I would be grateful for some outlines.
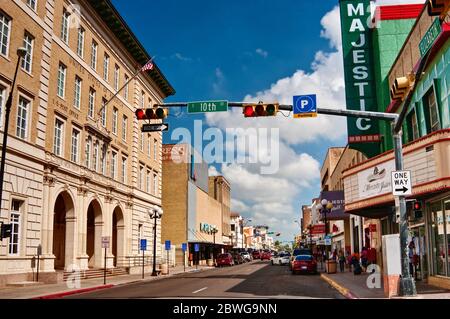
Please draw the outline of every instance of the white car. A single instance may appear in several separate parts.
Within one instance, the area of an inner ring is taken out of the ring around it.
[[[290,256],[291,256],[289,252],[281,252],[271,257],[271,264],[274,265],[288,265],[290,262]]]

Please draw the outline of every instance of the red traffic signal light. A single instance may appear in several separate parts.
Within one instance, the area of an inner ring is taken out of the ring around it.
[[[416,211],[420,211],[422,209],[422,205],[420,201],[414,201],[413,204],[413,209]]]
[[[251,105],[251,104],[243,106],[243,113],[245,117],[251,117],[272,116],[276,116],[279,106],[276,102],[271,104],[261,104]]]
[[[450,5],[450,0],[428,0],[427,10],[429,15],[432,16],[440,16],[441,20],[446,15],[449,9]]]
[[[145,109],[138,109],[134,112],[138,120],[162,119],[165,119],[168,115],[168,109],[166,108],[149,108]]]

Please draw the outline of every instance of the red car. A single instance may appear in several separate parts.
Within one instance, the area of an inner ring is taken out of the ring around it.
[[[217,258],[217,265],[218,267],[227,266],[232,266],[234,265],[234,261],[232,256],[230,253],[226,253],[224,254],[220,254]]]
[[[260,259],[261,256],[259,251],[256,250],[252,252],[252,258],[255,259]]]
[[[292,265],[292,273],[295,274],[302,272],[305,273],[311,273],[316,274],[317,272],[317,264],[313,256],[311,255],[299,255],[295,257],[295,258]]]
[[[263,260],[270,260],[271,258],[271,252],[269,251],[265,251],[260,255],[260,259]]]

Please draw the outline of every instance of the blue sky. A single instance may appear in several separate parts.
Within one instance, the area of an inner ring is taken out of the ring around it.
[[[293,95],[316,93],[320,107],[345,108],[345,100],[341,46],[340,21],[336,0],[309,1],[303,0],[256,0],[252,1],[226,0],[209,1],[205,0],[187,1],[171,0],[133,1],[113,0],[114,5],[151,55],[156,57],[156,62],[177,92],[175,96],[169,97],[165,102],[224,99],[232,101],[277,101],[291,104]],[[272,231],[281,232],[280,240],[291,240],[299,228],[294,219],[299,219],[301,205],[310,203],[320,192],[320,167],[329,146],[346,146],[346,125],[343,119],[322,116],[318,118],[301,120],[281,117],[267,119],[244,119],[238,111],[195,116],[184,114],[179,117],[169,116],[170,131],[164,134],[164,143],[173,142],[170,137],[175,128],[185,127],[192,129],[194,120],[199,119],[203,121],[204,128],[215,127],[223,130],[230,127],[278,128],[280,133],[279,149],[280,167],[278,173],[267,176],[258,174],[258,165],[216,164],[210,173],[221,173],[230,181],[232,189],[232,209],[253,220],[254,224],[267,224]],[[395,0],[382,0],[383,3],[399,3]]]

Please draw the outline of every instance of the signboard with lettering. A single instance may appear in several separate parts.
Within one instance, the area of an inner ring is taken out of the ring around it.
[[[330,220],[339,220],[344,219],[349,217],[349,215],[345,213],[344,204],[345,204],[344,197],[344,192],[342,191],[323,191],[320,196],[320,200],[325,199],[333,204],[333,207],[332,207],[330,212],[327,212],[327,219]],[[324,217],[323,214],[322,217]]]
[[[383,163],[362,171],[357,174],[358,178],[358,190],[360,199],[365,199],[376,196],[380,195],[385,194],[391,191],[391,172],[395,170],[395,165],[393,160]]]
[[[372,20],[372,8],[370,0],[341,0],[340,5],[341,27],[345,77],[346,104],[348,110],[377,111],[376,93],[375,80],[373,68],[373,59],[372,30],[375,26]],[[379,154],[380,152],[378,145],[380,141],[379,126],[377,120],[364,118],[347,118],[348,134],[349,147],[362,152],[369,158]]]

